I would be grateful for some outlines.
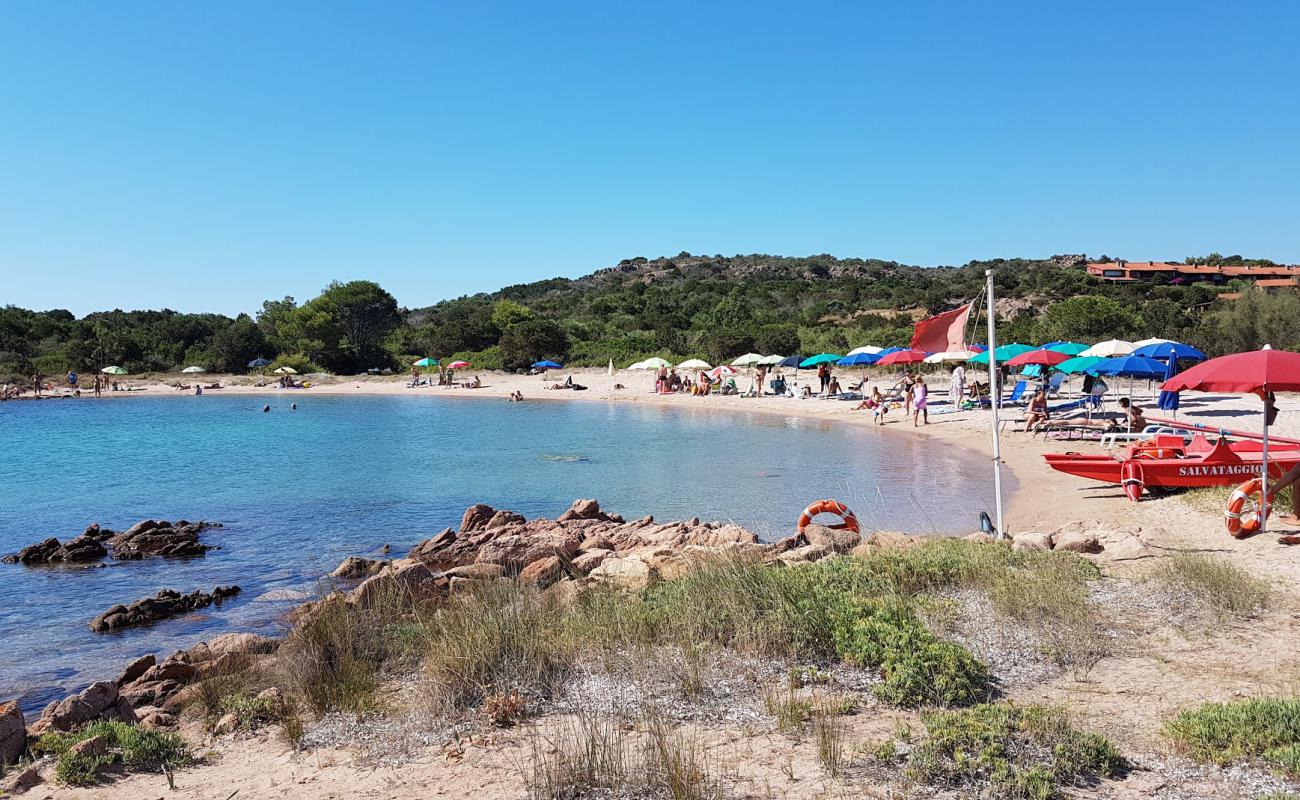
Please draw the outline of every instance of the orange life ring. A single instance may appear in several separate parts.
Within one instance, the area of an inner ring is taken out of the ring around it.
[[[1131,501],[1136,502],[1140,500],[1145,488],[1144,477],[1144,469],[1139,461],[1130,459],[1124,462],[1121,469],[1121,485],[1125,494]]]
[[[802,533],[816,515],[822,513],[831,513],[840,516],[844,522],[839,524],[828,526],[834,529],[848,530],[855,533],[860,533],[860,527],[856,517],[842,502],[832,499],[825,499],[812,502],[802,513],[798,521],[797,532]]]
[[[1267,515],[1267,509],[1259,509],[1252,497],[1260,492],[1262,486],[1260,478],[1253,478],[1234,489],[1229,499],[1225,512],[1225,522],[1229,534],[1235,538],[1242,539],[1258,533],[1261,527],[1262,518]]]

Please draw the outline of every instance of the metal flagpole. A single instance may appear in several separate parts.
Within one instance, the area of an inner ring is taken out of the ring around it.
[[[994,470],[996,537],[1000,539],[1005,536],[1003,516],[1000,447],[999,415],[1001,396],[997,370],[995,316],[993,282],[994,270],[988,269],[986,273],[986,289],[988,309],[987,316],[987,324],[992,416],[992,447]]]

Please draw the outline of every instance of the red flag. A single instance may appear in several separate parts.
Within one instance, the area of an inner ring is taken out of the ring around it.
[[[911,347],[931,353],[965,350],[964,330],[973,305],[969,303],[958,308],[920,321],[915,324]]]

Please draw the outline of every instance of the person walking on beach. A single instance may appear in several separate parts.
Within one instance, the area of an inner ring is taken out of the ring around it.
[[[949,394],[949,403],[955,409],[959,407],[962,402],[965,392],[966,375],[964,365],[959,362],[952,372]]]
[[[766,365],[762,365],[757,368],[756,377],[756,393],[759,397],[763,396],[764,392],[765,383],[768,371]]]
[[[918,375],[915,380],[912,390],[912,401],[913,408],[912,415],[914,427],[918,426],[918,418],[922,419],[924,424],[928,426],[928,389],[923,379]]]
[[[912,415],[914,379],[911,373],[905,370],[900,384],[904,402],[904,414],[905,418]]]

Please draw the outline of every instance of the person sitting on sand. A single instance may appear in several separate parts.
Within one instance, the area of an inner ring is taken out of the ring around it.
[[[1137,433],[1142,431],[1148,424],[1140,407],[1132,403],[1129,398],[1120,398],[1119,403],[1124,413],[1125,422],[1123,426],[1125,432],[1132,433]]]
[[[841,387],[838,378],[832,375],[828,384],[828,396],[838,396],[841,392]]]
[[[1033,433],[1039,425],[1048,421],[1049,416],[1047,396],[1045,388],[1039,387],[1028,404],[1024,417],[1026,432]]]

